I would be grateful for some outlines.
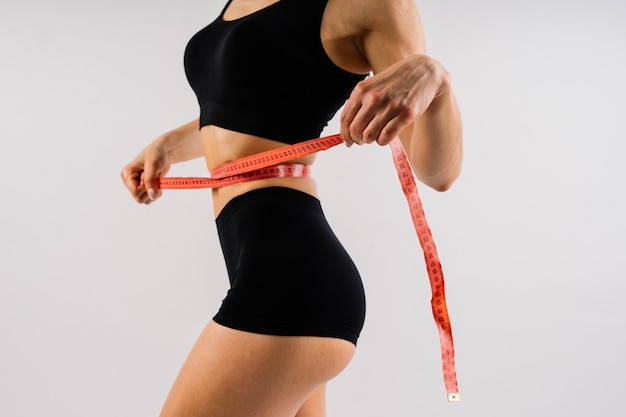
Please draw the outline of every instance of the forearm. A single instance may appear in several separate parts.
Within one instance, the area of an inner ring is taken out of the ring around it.
[[[445,86],[423,114],[416,119],[412,126],[406,129],[401,135],[411,163],[417,177],[425,184],[440,192],[448,189],[460,174],[463,156],[463,137],[462,120],[459,108],[448,80],[446,80]]]
[[[198,119],[196,119],[164,134],[154,141],[164,149],[171,163],[177,163],[197,158],[204,155],[200,133],[198,128],[199,124]]]
[[[361,24],[362,33],[358,40],[359,49],[375,75],[363,81],[356,86],[342,114],[342,134],[347,145],[376,142],[384,146],[399,135],[416,175],[425,184],[439,191],[447,190],[459,175],[462,161],[462,125],[460,112],[450,85],[450,77],[443,65],[426,54],[423,30],[419,14],[413,0],[350,0],[367,11]],[[350,14],[346,11],[346,18],[350,19]]]

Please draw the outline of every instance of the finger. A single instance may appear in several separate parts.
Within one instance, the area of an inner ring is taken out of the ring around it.
[[[137,196],[136,198],[135,198],[138,203],[143,204],[148,204],[153,200],[150,200],[146,191],[144,190],[142,190]]]
[[[130,166],[126,166],[121,172],[121,178],[124,184],[134,198],[137,199],[144,188],[140,184],[140,173],[134,168]]]
[[[370,106],[362,106],[357,113],[349,127],[350,133],[353,138],[357,144],[361,145],[365,143],[369,143],[372,141],[370,137],[366,137],[366,132],[371,123],[376,119],[377,115],[376,111]],[[384,117],[384,115],[380,115],[379,117]]]
[[[356,143],[350,132],[350,126],[354,117],[357,113],[358,109],[357,103],[347,101],[343,111],[340,117],[340,133],[344,141],[347,146],[351,146]]]
[[[146,192],[148,198],[153,201],[160,197],[161,191],[158,186],[158,168],[155,160],[147,160],[145,166],[143,176],[143,187],[145,188]]]
[[[363,138],[363,143],[369,144],[378,141],[383,130],[390,122],[394,117],[393,115],[389,115],[388,111],[379,111],[369,122],[365,127],[362,134]]]
[[[411,121],[410,118],[407,124],[407,120],[399,116],[389,121],[384,127],[381,131],[377,140],[376,141],[379,145],[383,146],[387,145],[397,137],[398,137],[401,132],[405,128],[410,124]]]
[[[414,112],[408,107],[400,111],[393,117],[389,120],[385,122],[380,131],[376,140],[377,143],[382,146],[389,144],[393,139],[400,135],[403,130],[411,125],[415,121]]]
[[[362,99],[365,89],[364,85],[365,81],[362,81],[356,85],[345,104],[340,117],[340,131],[343,138],[347,145],[350,146],[354,143],[358,143],[360,138],[353,136],[350,129],[354,119],[361,109],[362,103]]]
[[[347,134],[352,142],[360,145],[365,143],[364,136],[364,132],[368,126],[377,115],[375,105],[375,101],[370,97],[359,94],[355,100],[357,104],[351,103],[349,110],[350,119],[346,118],[342,127],[348,132]]]
[[[358,85],[358,89],[351,99],[358,100],[360,104],[356,112],[352,115],[352,119],[348,127],[351,138],[358,144],[371,143],[377,140],[380,132],[386,123],[394,117],[398,110],[398,106],[394,105],[393,100],[383,94],[376,88],[376,84],[373,77],[368,83],[364,82]]]
[[[129,191],[133,192],[137,187],[139,182],[135,174],[133,169],[129,167],[124,167],[120,173],[120,176],[124,184]]]

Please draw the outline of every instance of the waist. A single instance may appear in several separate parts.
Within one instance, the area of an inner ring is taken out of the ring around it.
[[[263,152],[284,147],[284,143],[256,136],[236,132],[209,125],[203,127],[200,131],[206,165],[209,171],[225,163]],[[228,202],[234,198],[247,192],[261,188],[276,186],[292,188],[311,195],[318,198],[316,181],[310,177],[303,178],[267,178],[223,187],[212,190],[214,214],[216,218]],[[314,154],[284,162],[290,164],[299,164],[312,165],[316,159]]]
[[[257,136],[232,131],[210,125],[202,128],[200,132],[207,168],[211,171],[217,166],[235,160],[286,146],[286,144],[281,142]],[[290,163],[312,165],[315,160],[315,154],[283,162]]]

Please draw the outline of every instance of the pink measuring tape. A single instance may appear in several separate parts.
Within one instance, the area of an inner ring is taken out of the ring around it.
[[[431,302],[432,310],[439,334],[443,367],[444,382],[449,401],[460,401],[455,367],[454,348],[451,325],[446,302],[443,273],[431,231],[426,220],[412,170],[400,141],[397,137],[392,141],[391,146],[394,162],[403,191],[406,197],[414,226],[423,251],[432,294]],[[309,165],[293,164],[282,164],[285,162],[331,148],[343,142],[340,135],[336,134],[260,153],[223,164],[211,171],[211,178],[176,177],[164,177],[158,179],[159,188],[167,189],[213,188],[266,178],[287,177],[305,177],[310,175]]]

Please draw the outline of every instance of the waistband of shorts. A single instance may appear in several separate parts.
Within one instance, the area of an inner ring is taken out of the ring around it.
[[[256,200],[269,197],[278,200],[287,204],[295,200],[302,204],[312,204],[321,207],[320,199],[308,193],[288,187],[278,186],[270,186],[251,190],[237,196],[228,201],[215,220],[218,228],[223,227],[228,221],[237,211],[243,205],[252,203]]]

